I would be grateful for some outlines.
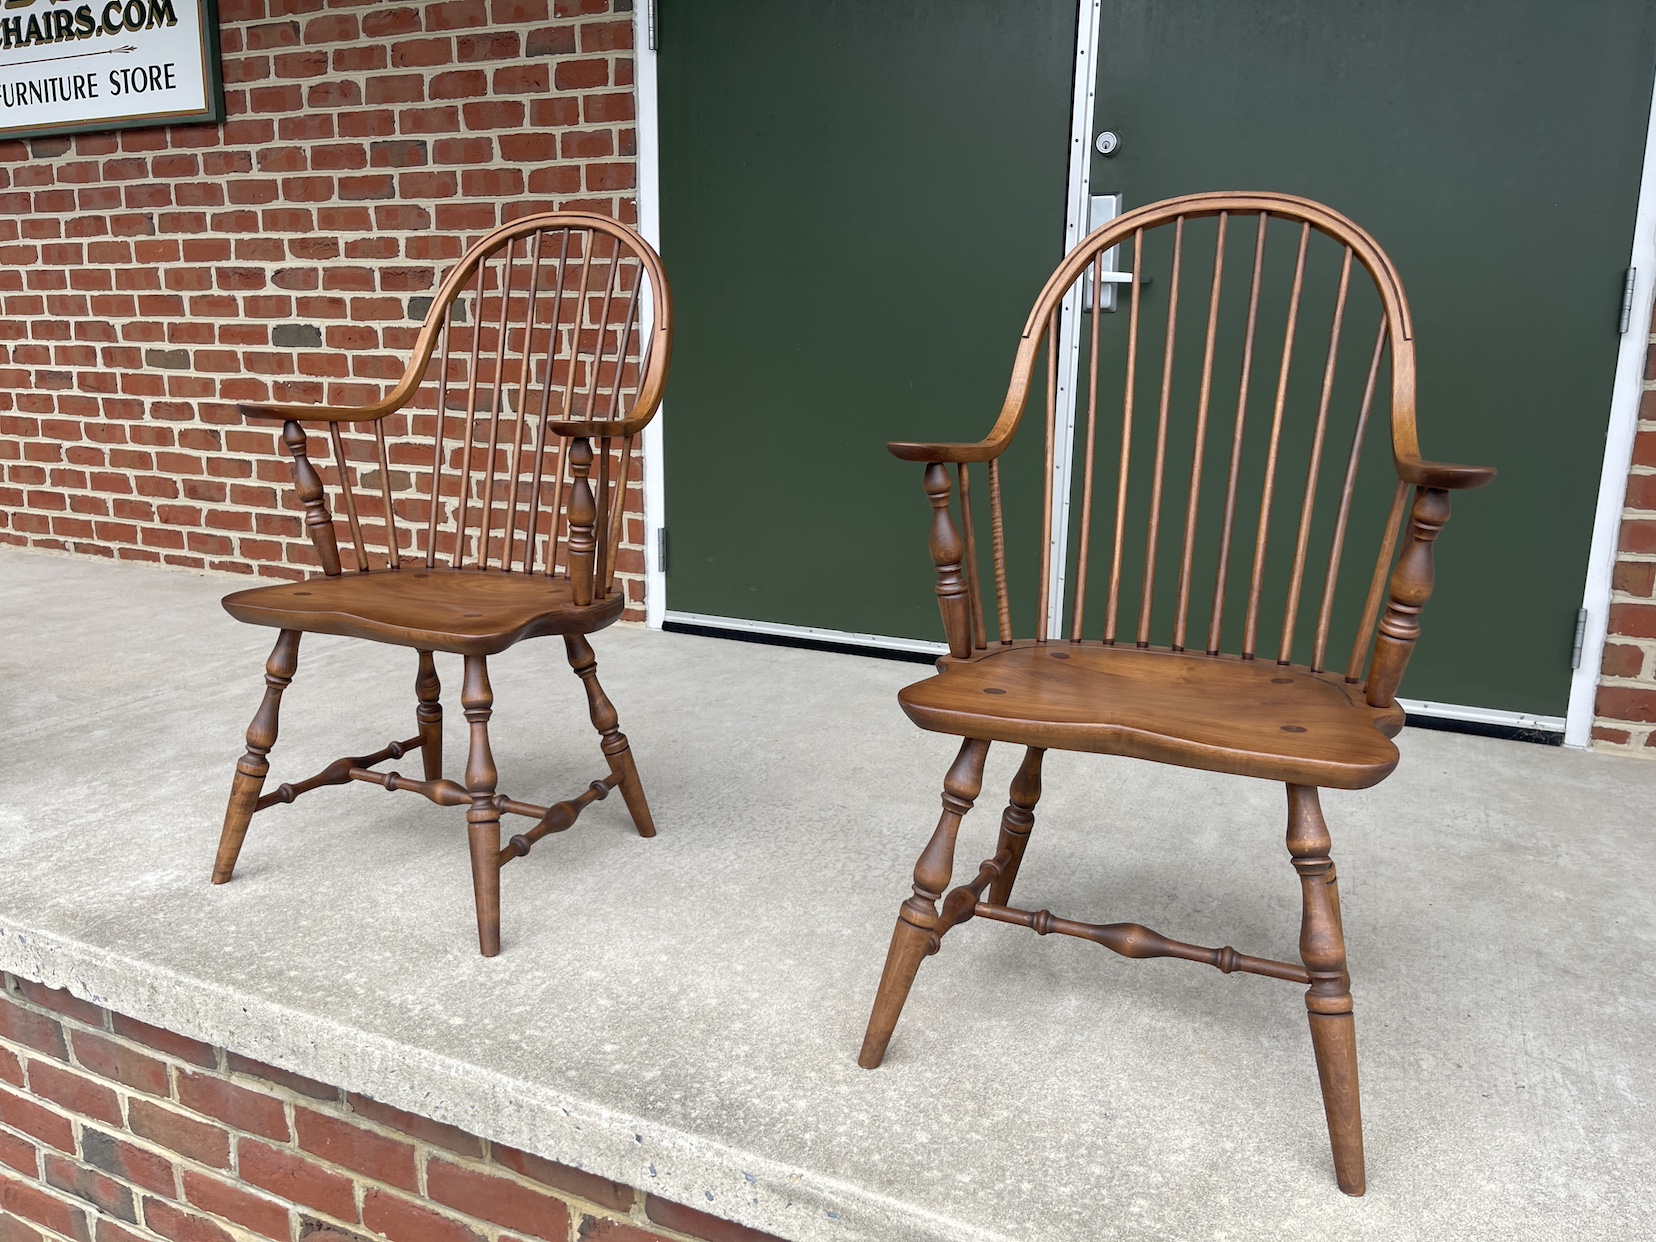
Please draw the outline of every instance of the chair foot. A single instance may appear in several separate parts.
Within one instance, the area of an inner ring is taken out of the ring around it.
[[[906,902],[899,913],[868,1025],[858,1059],[859,1066],[866,1069],[877,1068],[882,1062],[888,1044],[931,940],[931,928],[909,921],[910,912]]]
[[[955,842],[960,824],[980,791],[989,742],[966,738],[947,776],[942,797],[943,811],[932,836],[915,867],[913,893],[901,907],[858,1061],[861,1067],[872,1070],[880,1064],[916,976],[921,959],[929,952],[938,917],[937,904],[952,875]]]
[[[462,701],[471,734],[465,781],[473,802],[467,813],[468,830],[480,950],[484,957],[494,957],[500,953],[500,836],[499,811],[494,802],[498,773],[493,760],[487,725],[492,714],[492,694],[484,656],[465,656]]]
[[[1315,788],[1290,785],[1287,844],[1302,885],[1303,906],[1300,951],[1312,981],[1305,998],[1338,1185],[1346,1194],[1360,1197],[1366,1187],[1353,1007],[1334,868],[1329,856],[1331,842]]]
[[[1004,851],[1010,852],[1010,860],[988,889],[987,898],[991,904],[1008,905],[1034,822],[1034,810],[1042,793],[1041,770],[1045,751],[1041,748],[1029,747],[1012,784],[1008,806],[1003,814],[995,857]]]
[[[277,739],[281,696],[296,672],[300,630],[281,630],[267,662],[265,677],[266,687],[262,702],[246,732],[247,751],[237,763],[211,878],[213,884],[222,884],[230,881],[269,769],[268,754]]]
[[[656,830],[627,738],[619,731],[617,710],[597,680],[595,653],[583,634],[565,635],[566,649],[570,666],[583,683],[588,699],[591,721],[601,738],[601,747],[639,835],[648,839],[656,835]]]

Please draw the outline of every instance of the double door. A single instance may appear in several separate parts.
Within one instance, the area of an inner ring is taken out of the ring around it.
[[[921,640],[939,638],[918,471],[885,455],[886,439],[978,439],[994,419],[1027,309],[1062,253],[1071,181],[1078,12],[1075,0],[840,0],[836,3],[658,0],[662,242],[675,290],[678,338],[664,424],[669,612]],[[1441,587],[1406,688],[1412,697],[1537,714],[1563,715],[1619,339],[1617,315],[1632,234],[1656,54],[1656,10],[1638,0],[1445,2],[1333,7],[1310,0],[1103,0],[1091,60],[1096,75],[1092,133],[1116,136],[1110,155],[1089,144],[1091,191],[1134,205],[1202,189],[1276,189],[1328,202],[1373,232],[1400,267],[1417,323],[1423,446],[1430,456],[1499,466],[1498,482],[1460,503],[1441,552]],[[1040,489],[1041,446],[1032,434],[1009,450],[1007,487],[1029,501]]]

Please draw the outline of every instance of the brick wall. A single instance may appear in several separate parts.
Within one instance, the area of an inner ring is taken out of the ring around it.
[[[581,1171],[150,1026],[25,980],[0,975],[0,1242],[136,1242],[141,1239],[175,1242],[353,1242],[375,1238],[413,1242],[782,1242],[773,1237]]]
[[[289,578],[314,565],[272,427],[243,425],[236,401],[357,402],[378,395],[396,375],[442,270],[475,237],[509,218],[557,206],[636,219],[630,0],[220,0],[227,122],[0,143],[0,542]],[[626,522],[628,546],[617,560],[636,616],[642,616],[642,518]]]
[[[1613,593],[1595,713],[1594,741],[1598,748],[1656,758],[1656,326],[1654,322],[1648,344],[1644,386],[1612,587]]]

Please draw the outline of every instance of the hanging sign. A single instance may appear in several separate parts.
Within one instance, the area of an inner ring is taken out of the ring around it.
[[[35,137],[76,132],[223,120],[223,105],[216,12],[213,0],[0,0],[0,138]]]

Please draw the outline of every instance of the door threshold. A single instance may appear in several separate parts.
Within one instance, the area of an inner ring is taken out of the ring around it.
[[[682,612],[668,609],[662,627],[666,631],[902,661],[929,664],[948,651],[947,644],[820,628]]]
[[[949,650],[944,643],[669,610],[665,611],[664,631],[918,663],[931,663]],[[1553,745],[1563,744],[1565,718],[1399,697],[1398,703],[1406,710],[1408,726]]]

